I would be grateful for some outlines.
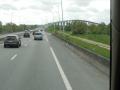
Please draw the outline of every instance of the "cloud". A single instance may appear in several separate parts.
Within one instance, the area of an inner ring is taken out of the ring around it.
[[[11,15],[9,14],[8,10],[14,10],[14,18],[18,18],[20,17],[22,18],[21,22],[28,23],[33,23],[33,24],[37,23],[39,24],[43,22],[46,23],[51,21],[52,22],[54,17],[55,22],[56,20],[57,22],[60,13],[60,18],[61,16],[61,8],[60,1],[62,0],[0,0],[0,7],[2,16],[0,18],[5,22],[7,22],[8,19],[5,18],[4,12],[8,13],[6,16],[7,17],[7,15]],[[73,19],[81,19],[93,21],[98,22],[109,22],[110,16],[110,0],[63,0],[64,20]],[[13,21],[18,23],[16,19]],[[38,17],[39,19],[39,20],[37,19]],[[58,13],[59,11],[59,14]],[[8,16],[9,17],[11,16]]]
[[[89,5],[93,0],[73,0],[74,4],[78,5],[80,7],[85,7]]]
[[[86,9],[90,11],[88,12],[97,13],[100,11],[95,8],[88,8]]]
[[[1,10],[16,10],[18,9],[14,6],[9,4],[1,4],[0,7]]]
[[[34,3],[42,3],[44,5],[53,5],[51,6],[58,4],[59,2],[59,0],[33,0]]]
[[[48,11],[51,12],[58,3],[58,1],[56,1],[50,0],[52,1],[44,0],[32,0],[35,1],[31,3],[33,4],[19,8],[22,10],[26,9],[39,10],[46,12]]]
[[[47,11],[51,11],[53,8],[53,6],[48,5],[50,6],[39,5],[41,6],[32,5],[28,7],[27,8],[27,9],[40,10],[46,12]]]

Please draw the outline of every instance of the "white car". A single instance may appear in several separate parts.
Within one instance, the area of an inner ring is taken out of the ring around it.
[[[43,34],[40,32],[35,32],[34,35],[34,40],[43,40]]]

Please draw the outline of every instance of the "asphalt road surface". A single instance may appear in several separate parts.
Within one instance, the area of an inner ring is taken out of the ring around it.
[[[109,77],[104,74],[98,70],[79,56],[77,55],[66,47],[64,42],[63,42],[50,34],[46,33],[44,33],[44,39],[39,41],[35,41],[31,34],[31,38],[22,38],[22,46],[19,48],[3,48],[3,44],[0,44],[0,90],[109,90]]]

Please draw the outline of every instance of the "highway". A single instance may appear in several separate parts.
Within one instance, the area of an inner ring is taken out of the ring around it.
[[[31,38],[22,38],[22,46],[19,48],[3,48],[3,43],[0,44],[0,90],[109,90],[109,77],[104,74],[94,67],[80,56],[77,55],[68,48],[65,46],[65,42],[62,41],[48,33],[44,33],[44,37],[42,41],[36,41],[34,40],[32,35],[31,34]]]

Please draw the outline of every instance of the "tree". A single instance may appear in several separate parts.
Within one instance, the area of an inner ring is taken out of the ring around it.
[[[83,22],[75,22],[77,21],[73,22],[72,26],[71,30],[72,28],[72,34],[82,34],[86,33],[87,29],[87,24]]]
[[[72,24],[68,23],[67,24],[65,27],[65,31],[71,31],[71,25]]]
[[[5,33],[14,32],[23,31],[27,29],[32,29],[37,28],[37,25],[27,25],[23,24],[17,25],[14,23],[7,23],[4,25],[3,26],[1,20],[0,23],[0,33]]]
[[[91,25],[88,25],[88,33],[95,34],[99,33],[98,32],[97,29],[97,25],[93,24],[89,24]]]
[[[4,32],[12,32],[12,23],[6,23],[8,24],[4,25]]]
[[[0,33],[2,33],[2,22],[0,20]]]
[[[97,25],[93,24],[90,24],[88,27],[88,29],[89,33],[94,34],[110,34],[110,25],[111,24],[107,25],[105,23],[101,23]]]
[[[106,34],[110,35],[110,22],[106,27]]]
[[[98,27],[97,32],[99,34],[105,34],[106,32],[106,27],[105,23],[100,23],[99,25],[98,23],[97,29]]]

